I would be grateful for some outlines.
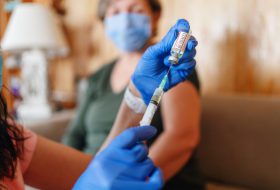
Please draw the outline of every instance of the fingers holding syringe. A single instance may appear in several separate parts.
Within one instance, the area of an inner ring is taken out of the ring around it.
[[[114,139],[112,143],[115,144],[113,145],[119,148],[126,149],[128,149],[133,147],[138,143],[147,140],[153,137],[157,132],[156,128],[149,126],[142,126],[140,127],[136,127],[130,128],[121,133],[119,136]]]
[[[174,72],[169,75],[169,81],[170,79],[171,83],[176,84],[180,82],[180,81],[184,81],[192,74],[194,70],[196,65],[196,61],[194,58],[196,54],[196,50],[195,49],[190,52],[189,52],[188,56],[184,56],[182,57],[177,65],[172,65],[171,70],[172,71]],[[181,79],[177,82],[172,80],[178,80],[179,77]],[[177,77],[173,77],[176,76],[177,74]],[[173,75],[175,76],[172,76]]]
[[[164,90],[164,91],[168,91],[169,90],[173,87],[179,84],[180,83],[185,81],[192,73],[196,65],[196,61],[197,60],[193,59],[192,60],[186,63],[183,63],[179,65],[173,66],[172,67],[168,76],[168,80],[167,84],[169,85],[165,85]]]
[[[172,47],[174,43],[177,38],[180,31],[189,32],[190,30],[190,26],[188,21],[184,19],[179,19],[176,24],[172,27],[160,42],[149,48],[152,50],[151,52],[158,57],[160,57],[164,55],[170,55],[170,52]]]
[[[191,51],[197,47],[198,43],[198,42],[194,36],[191,36],[189,40],[186,48],[186,52]]]
[[[183,63],[185,63],[191,61],[196,55],[196,48],[198,44],[197,39],[196,41],[195,37],[191,36],[190,40],[189,40],[187,45],[186,48],[186,49],[183,55],[179,60],[178,64],[174,65],[169,61],[169,55],[167,55],[164,59],[164,64],[168,67],[170,67],[172,65],[172,67],[176,67],[182,64]]]
[[[162,49],[164,49],[166,53],[170,53],[171,49],[172,49],[173,45],[177,38],[180,32],[185,32],[189,33],[190,31],[190,25],[188,21],[184,19],[179,19],[175,25],[171,28],[167,34],[160,43],[161,43],[166,47]]]

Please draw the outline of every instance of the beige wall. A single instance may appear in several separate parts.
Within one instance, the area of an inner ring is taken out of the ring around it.
[[[177,18],[187,18],[191,23],[194,35],[198,38],[199,43],[197,61],[198,59],[198,67],[202,81],[204,92],[214,93],[215,92],[238,92],[275,94],[280,92],[280,44],[278,32],[280,26],[280,22],[277,22],[280,17],[280,2],[276,0],[184,0],[176,0],[172,1],[164,0],[165,10],[163,17],[163,22],[169,25],[174,22]],[[162,27],[164,32],[167,28]]]
[[[185,18],[189,20],[194,34],[197,38],[199,43],[197,59],[198,63],[198,69],[201,79],[204,93],[233,92],[239,92],[259,94],[280,94],[280,41],[278,33],[280,26],[280,1],[276,0],[170,0],[162,0],[163,7],[164,9],[160,26],[160,36],[163,36],[171,25],[175,23],[178,18]],[[87,72],[96,69],[116,55],[116,52],[110,43],[107,42],[102,30],[102,27],[95,17],[95,8],[97,4],[97,0],[66,0],[66,6],[68,10],[67,24],[76,30],[83,30],[87,35],[82,37],[83,41],[90,38],[90,45],[84,47],[89,53],[87,59],[87,63],[90,69],[86,68]]]

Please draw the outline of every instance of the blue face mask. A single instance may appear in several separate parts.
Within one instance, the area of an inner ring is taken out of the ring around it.
[[[133,52],[141,50],[144,47],[151,36],[151,25],[150,18],[147,16],[142,14],[130,13],[121,13],[119,14],[106,19],[105,22],[105,28],[107,36],[110,38],[119,49],[125,52]]]

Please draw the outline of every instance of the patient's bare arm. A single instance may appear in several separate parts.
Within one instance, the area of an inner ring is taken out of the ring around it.
[[[143,116],[143,114],[138,114],[134,112],[131,108],[130,109],[124,100],[123,101],[121,105],[117,116],[111,131],[103,145],[102,144],[101,150],[105,148],[116,136],[129,127],[139,126],[139,123]],[[142,96],[140,94],[135,87],[132,82],[130,82],[129,87],[130,90],[135,96],[140,97]]]

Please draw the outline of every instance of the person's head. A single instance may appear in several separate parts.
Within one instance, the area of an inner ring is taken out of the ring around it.
[[[8,116],[6,103],[2,95],[2,72],[1,72],[0,76],[0,85],[1,83],[0,92],[0,190],[1,188],[1,182],[4,178],[8,178],[12,179],[14,178],[17,165],[17,160],[20,156],[22,154],[23,148],[23,142],[24,140],[23,135],[21,129],[12,124],[12,119],[9,123],[8,120]],[[1,48],[0,50],[0,72],[1,70],[2,71],[2,59]]]
[[[101,21],[103,21],[105,25],[106,34],[114,43],[121,51],[128,52],[133,52],[140,51],[147,45],[151,42],[152,38],[156,36],[157,32],[158,23],[161,13],[161,5],[159,0],[100,0],[98,8],[98,15]]]

